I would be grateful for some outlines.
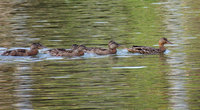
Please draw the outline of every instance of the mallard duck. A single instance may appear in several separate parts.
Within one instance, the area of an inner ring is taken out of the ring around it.
[[[132,46],[132,48],[130,48],[126,49],[130,52],[134,53],[147,54],[157,54],[164,53],[166,51],[166,47],[165,49],[164,44],[173,44],[169,41],[168,40],[167,38],[161,38],[159,41],[159,48],[157,49],[152,47],[140,46]]]
[[[45,47],[43,46],[39,43],[33,43],[30,48],[30,50],[23,49],[19,49],[6,51],[0,55],[7,56],[33,56],[38,54],[38,49],[41,49]]]
[[[61,49],[55,49],[47,50],[46,53],[48,52],[50,55],[55,56],[70,56],[68,57],[76,56],[80,56],[84,55],[84,51],[82,50],[84,50],[84,46],[80,45],[79,46],[77,45],[73,45],[71,50]]]
[[[114,41],[111,40],[108,44],[108,49],[106,49],[95,47],[87,47],[85,48],[85,52],[90,53],[94,53],[100,55],[115,54],[117,51],[117,47],[119,47],[119,44]]]
[[[78,46],[77,44],[73,44],[70,50],[67,50],[63,48],[60,48],[50,49],[44,52],[44,53],[48,53],[54,56],[55,56],[59,53],[66,52],[72,53],[71,52],[79,47]]]

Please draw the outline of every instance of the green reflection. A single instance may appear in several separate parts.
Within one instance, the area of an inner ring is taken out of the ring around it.
[[[33,104],[36,109],[63,109],[67,108],[76,109],[131,109],[144,109],[148,108],[155,109],[167,109],[168,107],[168,84],[165,78],[169,71],[167,67],[167,63],[165,61],[167,57],[165,56],[136,56],[128,58],[120,59],[115,56],[112,56],[104,58],[96,59],[69,60],[65,62],[45,62],[35,63],[33,66],[33,71],[32,76],[34,80],[33,86],[34,90],[32,93],[34,97],[32,99]],[[136,69],[113,69],[113,67],[126,66],[140,66],[142,65],[148,66],[146,68]],[[158,63],[154,65],[151,64],[156,61]],[[55,105],[53,107],[49,105]]]
[[[1,66],[0,72],[2,76],[0,80],[2,85],[0,89],[0,96],[9,100],[0,100],[0,103],[3,103],[3,109],[22,108],[30,107],[32,109],[100,109],[109,109],[160,110],[166,110],[172,108],[173,104],[169,101],[173,95],[169,88],[174,85],[169,85],[169,80],[177,80],[175,79],[167,79],[173,69],[186,70],[188,75],[187,94],[189,98],[187,102],[192,109],[199,109],[198,93],[199,89],[198,85],[199,59],[198,43],[199,39],[198,24],[199,15],[197,15],[198,11],[198,0],[193,3],[184,1],[182,5],[192,7],[192,10],[187,9],[183,10],[185,22],[183,23],[185,32],[183,32],[178,37],[182,39],[191,35],[191,39],[185,41],[184,43],[176,42],[180,48],[169,47],[170,53],[165,55],[125,55],[121,57],[118,55],[112,55],[99,58],[82,58],[76,59],[68,58],[64,58],[60,60],[43,60],[36,62],[29,62],[24,64],[21,62],[12,62],[13,65],[7,63]],[[0,24],[2,25],[1,29],[0,38],[2,38],[1,46],[10,47],[27,46],[32,42],[40,41],[41,43],[49,48],[70,48],[73,43],[84,44],[87,46],[98,46],[106,48],[108,41],[112,39],[119,43],[128,47],[135,45],[141,45],[152,46],[157,44],[160,37],[166,37],[175,38],[178,36],[170,36],[172,32],[166,29],[166,25],[164,21],[165,17],[171,15],[160,5],[154,5],[158,0],[81,0],[27,0],[16,3],[9,3],[3,5],[0,1],[0,6],[3,7],[0,11],[2,16]],[[168,60],[174,59],[171,54],[180,54],[181,58],[184,53],[184,66],[177,67],[177,63],[172,63]],[[113,67],[144,67],[142,68],[115,68]],[[4,57],[1,57],[2,61],[4,63]],[[36,57],[41,57],[41,54]]]
[[[200,18],[199,9],[200,1],[192,1],[191,3],[191,0],[188,1],[184,0],[185,3],[184,6],[187,7],[184,11],[185,15],[184,18],[187,22],[184,23],[186,32],[189,38],[190,38],[187,43],[188,46],[185,46],[186,50],[185,52],[187,56],[187,60],[186,58],[187,64],[186,63],[187,67],[188,82],[186,86],[188,91],[188,97],[189,97],[187,101],[189,104],[190,109],[196,110],[194,109],[200,109],[199,102],[200,102],[199,97],[200,97],[199,92],[199,85],[200,79],[199,81],[199,76],[200,68],[199,70],[200,65],[199,54],[200,54],[199,49],[199,40],[200,42],[199,34],[200,36],[199,28],[200,24],[199,20]]]

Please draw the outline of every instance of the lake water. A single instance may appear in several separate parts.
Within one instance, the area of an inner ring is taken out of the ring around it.
[[[86,110],[90,109],[121,110],[200,110],[200,104],[200,39],[200,0],[0,0],[0,54],[8,49],[24,48],[29,49],[30,44],[34,42],[39,42],[48,48],[40,50],[38,56],[27,57],[0,56],[0,110],[11,110],[15,109],[24,110]],[[86,54],[80,57],[55,57],[41,53],[45,50],[51,48],[71,48],[71,44],[82,44],[91,47],[100,47],[107,48],[107,44],[111,39],[122,45],[118,50],[117,55],[104,55]],[[125,47],[130,47],[133,45],[142,45],[156,47],[158,46],[158,41],[161,37],[165,37],[175,44],[166,45],[167,49],[164,55],[144,55],[128,53]]]

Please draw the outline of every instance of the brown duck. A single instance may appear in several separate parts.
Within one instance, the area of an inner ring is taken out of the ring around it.
[[[84,55],[84,51],[83,51],[85,47],[81,45],[77,46],[79,45],[74,44],[73,46],[72,44],[72,49],[71,50],[61,49],[54,49],[48,50],[44,53],[48,53],[53,56],[70,56],[68,57],[77,56],[83,56]]]
[[[63,48],[60,48],[50,49],[44,52],[44,53],[48,53],[52,55],[53,56],[57,56],[58,53],[67,52],[71,53],[72,51],[78,48],[78,45],[77,44],[73,44],[70,50],[67,50]]]
[[[33,43],[30,48],[30,50],[22,49],[10,50],[3,53],[0,55],[7,56],[33,56],[38,54],[38,49],[41,49],[45,47],[43,46],[39,43]]]
[[[159,41],[159,48],[157,49],[152,47],[140,46],[132,46],[132,48],[130,48],[126,49],[130,52],[134,53],[147,54],[157,54],[164,53],[166,51],[166,47],[165,49],[164,44],[173,44],[169,41],[168,40],[167,38],[161,38]]]
[[[113,41],[110,41],[108,44],[108,49],[106,49],[95,47],[87,47],[85,48],[85,52],[90,53],[94,53],[100,55],[115,54],[116,54],[117,50],[117,47],[119,47],[119,44]]]

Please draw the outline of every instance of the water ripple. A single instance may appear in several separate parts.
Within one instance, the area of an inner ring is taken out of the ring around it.
[[[114,69],[135,69],[146,68],[146,66],[134,66],[130,67],[111,67]]]

